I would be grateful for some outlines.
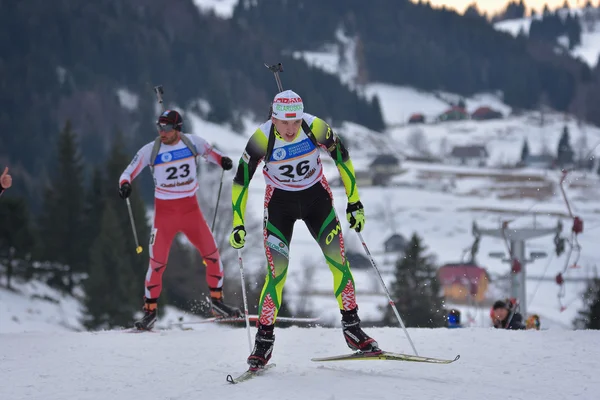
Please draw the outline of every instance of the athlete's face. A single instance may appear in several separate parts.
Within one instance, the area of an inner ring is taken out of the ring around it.
[[[171,145],[176,143],[179,139],[179,131],[175,130],[173,126],[169,124],[158,124],[158,130],[162,143],[167,145]]]
[[[499,308],[494,310],[492,316],[493,322],[494,324],[498,324],[508,317],[509,311],[505,308]]]
[[[272,122],[277,130],[280,134],[283,139],[287,142],[292,142],[296,138],[297,134],[301,127],[302,119],[296,120],[279,120],[272,117]]]

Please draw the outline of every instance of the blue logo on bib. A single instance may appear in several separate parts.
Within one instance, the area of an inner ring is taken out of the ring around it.
[[[157,156],[155,160],[155,165],[172,162],[172,161],[176,161],[188,158],[194,156],[190,149],[186,147],[182,149],[173,150],[159,154]]]
[[[273,155],[273,159],[278,161],[281,160],[285,159],[285,158],[287,154],[285,148],[281,147],[274,150]]]

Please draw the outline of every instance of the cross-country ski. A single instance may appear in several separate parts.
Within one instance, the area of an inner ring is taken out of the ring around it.
[[[249,369],[243,373],[239,376],[235,378],[231,375],[227,375],[226,379],[228,383],[234,384],[241,383],[263,374],[268,370],[276,366],[276,364],[269,364],[265,366],[255,369]]]
[[[440,364],[449,364],[456,361],[461,357],[458,355],[452,359],[444,359],[427,357],[383,351],[379,352],[362,353],[360,352],[335,356],[319,357],[312,358],[311,360],[317,362],[340,361],[363,360],[378,360],[401,361],[418,362]]]

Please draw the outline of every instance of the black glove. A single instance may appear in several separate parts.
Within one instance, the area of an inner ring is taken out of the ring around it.
[[[119,191],[119,196],[123,199],[127,199],[131,194],[132,188],[130,183],[129,182],[125,182],[120,186]]]
[[[232,169],[233,165],[231,158],[224,156],[222,157],[221,158],[221,165],[224,170],[228,170]]]

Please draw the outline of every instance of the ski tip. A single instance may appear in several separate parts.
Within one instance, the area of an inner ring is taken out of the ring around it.
[[[231,384],[235,384],[243,382],[248,380],[261,374],[265,371],[275,366],[277,364],[269,364],[261,368],[253,369],[249,368],[248,370],[238,377],[236,378],[229,374],[226,378],[226,381]]]

